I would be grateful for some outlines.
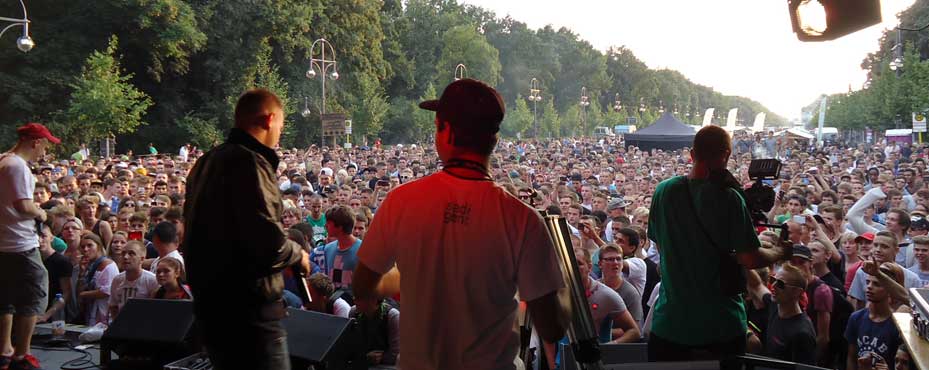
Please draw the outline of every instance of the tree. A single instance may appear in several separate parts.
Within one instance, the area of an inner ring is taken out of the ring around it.
[[[565,135],[562,132],[562,120],[554,106],[553,102],[550,98],[549,100],[544,100],[541,104],[539,116],[539,125],[542,130],[542,134],[541,137],[560,137]]]
[[[433,112],[419,108],[417,100],[412,102],[412,119],[413,135],[410,139],[411,142],[426,142],[434,129],[435,115]],[[434,85],[428,85],[424,94],[419,100],[420,101],[438,99]]]
[[[517,96],[514,107],[507,112],[501,125],[501,133],[507,136],[520,137],[526,134],[528,130],[532,127],[533,119],[533,115],[531,110],[528,106],[526,100],[521,96]]]
[[[65,141],[70,146],[91,142],[115,134],[133,133],[139,126],[146,124],[142,117],[152,104],[152,100],[143,92],[134,87],[129,81],[133,75],[122,73],[117,56],[118,38],[114,35],[110,39],[106,50],[102,52],[96,51],[92,52],[85,62],[80,75],[69,86],[73,90],[68,107],[62,117],[65,123],[63,129]]]
[[[294,125],[289,123],[290,117],[296,110],[295,106],[289,97],[289,84],[280,76],[278,66],[273,63],[271,59],[271,48],[269,44],[265,44],[258,50],[256,59],[253,66],[249,68],[247,74],[242,78],[240,91],[245,91],[256,88],[264,88],[275,94],[281,102],[285,118],[284,127],[281,138],[281,147],[292,147],[297,138],[297,130]],[[234,111],[236,103],[240,94],[228,96],[227,100],[229,107],[227,115],[230,116]]]
[[[388,103],[386,97],[383,93],[381,87],[375,79],[370,76],[359,76],[359,82],[361,90],[356,93],[352,102],[352,115],[353,131],[352,135],[356,138],[355,143],[364,142],[366,138],[377,136],[383,127],[384,119],[388,110]]]
[[[501,68],[498,50],[488,43],[485,37],[477,32],[476,28],[472,25],[461,25],[453,28],[444,33],[443,46],[440,57],[436,65],[437,75],[436,86],[443,86],[453,81],[456,65],[462,63],[467,67],[468,77],[480,80],[494,87],[500,79],[500,72]]]

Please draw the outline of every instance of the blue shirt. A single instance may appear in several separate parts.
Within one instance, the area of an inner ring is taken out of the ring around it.
[[[343,250],[339,250],[339,244],[337,240],[325,245],[325,270],[332,280],[334,285],[338,289],[343,287],[350,288],[352,281],[352,274],[357,262],[357,252],[361,245],[362,239],[356,239],[355,243],[347,249]]]
[[[887,365],[889,369],[893,369],[895,365],[895,356],[898,348],[902,341],[899,333],[891,316],[881,322],[873,322],[869,317],[869,309],[865,308],[855,312],[851,315],[845,332],[845,336],[848,343],[856,345],[857,351],[856,357],[874,356],[882,359]]]
[[[929,285],[929,271],[923,271],[919,269],[919,265],[918,263],[912,266],[908,269],[916,274],[919,279],[919,283],[921,287],[925,287],[925,286]]]

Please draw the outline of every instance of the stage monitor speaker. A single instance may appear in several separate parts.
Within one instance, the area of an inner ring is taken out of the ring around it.
[[[360,369],[367,369],[365,354],[359,350],[359,339],[354,320],[321,313],[290,308],[287,317],[281,321],[287,333],[288,349],[294,369],[305,368],[310,365],[319,370]]]
[[[131,299],[127,302],[101,338],[101,362],[105,362],[112,368],[158,368],[167,363],[197,352],[192,335],[192,329],[194,321],[192,301],[181,300]],[[120,358],[119,362],[113,364],[109,363],[110,351],[116,352]]]

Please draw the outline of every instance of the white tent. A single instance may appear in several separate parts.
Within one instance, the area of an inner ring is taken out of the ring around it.
[[[804,129],[800,128],[790,128],[790,129],[779,131],[774,134],[774,136],[783,136],[785,135],[797,137],[805,139],[814,139],[815,135]]]

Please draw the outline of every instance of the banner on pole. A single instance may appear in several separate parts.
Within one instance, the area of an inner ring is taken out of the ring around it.
[[[913,132],[927,132],[927,119],[925,114],[921,112],[913,112],[912,114]]]

